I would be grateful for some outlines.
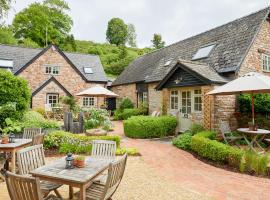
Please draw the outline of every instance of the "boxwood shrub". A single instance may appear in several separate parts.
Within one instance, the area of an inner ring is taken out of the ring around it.
[[[175,146],[184,150],[190,150],[191,148],[190,144],[191,144],[192,137],[192,133],[188,132],[181,134],[175,138],[174,138],[172,142],[174,146]]]
[[[177,125],[177,120],[175,117],[171,116],[151,117],[153,116],[134,116],[124,121],[124,132],[127,137],[136,138],[157,138],[166,136],[174,134],[175,129]]]
[[[47,149],[56,149],[61,153],[70,153],[68,152],[75,153],[88,153],[91,151],[92,145],[92,140],[98,140],[96,139],[103,140],[111,140],[116,142],[118,148],[120,145],[120,137],[118,136],[90,136],[78,135],[67,132],[61,131],[55,131],[45,136],[44,143],[44,148]]]
[[[134,108],[132,109],[116,110],[114,114],[114,119],[117,120],[125,120],[133,116],[136,116],[143,115],[147,114],[147,110],[142,109],[138,108]]]

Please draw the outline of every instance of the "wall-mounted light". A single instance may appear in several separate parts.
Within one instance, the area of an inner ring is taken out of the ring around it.
[[[182,77],[177,77],[174,82],[176,83],[174,84],[178,84],[182,81]]]

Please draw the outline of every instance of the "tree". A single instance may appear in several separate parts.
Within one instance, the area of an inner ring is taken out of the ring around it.
[[[157,34],[155,33],[153,37],[153,40],[150,41],[153,43],[153,47],[156,49],[159,49],[165,46],[165,41],[162,41],[162,37],[161,34]]]
[[[0,0],[0,19],[3,17],[10,8],[10,7],[12,0]]]
[[[0,120],[0,127],[4,122],[5,118],[17,119],[21,118],[28,107],[30,102],[31,92],[28,86],[27,81],[22,78],[15,76],[10,72],[2,69],[3,70],[0,70]]]
[[[46,45],[46,32],[47,34],[47,38],[48,44],[53,43],[59,45],[64,42],[69,35],[73,22],[69,15],[64,12],[69,10],[68,4],[63,0],[47,0],[41,3],[34,3],[17,14],[14,19],[12,24],[14,28],[15,37],[19,39],[24,39],[29,38],[40,46]]]
[[[14,38],[13,33],[10,29],[11,28],[5,27],[1,27],[0,25],[0,43],[3,44],[13,44],[11,45],[17,44],[17,40]]]
[[[21,40],[20,42],[19,40],[19,45],[23,47],[35,48],[39,48],[40,47],[37,43],[33,41],[29,38],[28,38]]]
[[[118,46],[121,45],[125,45],[127,39],[128,31],[127,25],[126,25],[122,19],[118,18],[112,18],[108,23],[108,25],[106,33],[107,40],[108,40],[110,44],[114,44]]]
[[[136,36],[137,38],[135,27],[133,24],[128,24],[128,29],[127,42],[130,47],[134,47],[138,46],[136,44]]]

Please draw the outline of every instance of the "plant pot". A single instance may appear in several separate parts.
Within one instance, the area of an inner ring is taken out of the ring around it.
[[[84,168],[85,166],[85,160],[76,160],[75,163],[76,163],[76,167],[80,168]]]
[[[8,144],[9,143],[9,139],[8,135],[4,135],[6,136],[2,136],[2,139],[1,144]]]

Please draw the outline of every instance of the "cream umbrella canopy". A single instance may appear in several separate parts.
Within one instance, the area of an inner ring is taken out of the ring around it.
[[[254,72],[250,72],[232,81],[228,82],[228,83],[213,90],[207,93],[207,94],[212,95],[222,95],[243,94],[251,94],[252,98],[252,121],[254,126],[254,94],[259,93],[270,93],[270,77],[259,73]]]

